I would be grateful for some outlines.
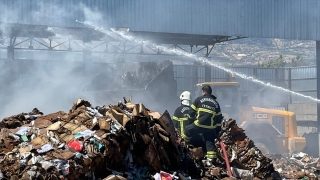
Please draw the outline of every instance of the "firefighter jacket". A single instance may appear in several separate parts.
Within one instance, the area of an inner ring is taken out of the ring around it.
[[[185,137],[184,132],[184,127],[192,123],[192,120],[190,118],[190,110],[191,110],[190,106],[185,105],[181,105],[175,110],[173,118],[173,123],[176,129],[177,128],[180,132],[180,133],[183,138]]]
[[[195,100],[191,106],[191,111],[190,116],[195,118],[194,124],[199,127],[209,129],[214,129],[218,127],[219,130],[221,127],[221,122],[223,118],[220,108],[220,106],[216,100],[215,96],[210,94],[206,94],[204,95],[199,97],[195,99]]]

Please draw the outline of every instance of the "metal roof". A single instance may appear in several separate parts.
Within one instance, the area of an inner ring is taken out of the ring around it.
[[[131,1],[125,0],[26,0],[0,0],[0,21],[5,22],[56,26],[75,27],[82,27],[84,26],[74,20],[87,20],[98,24],[102,24],[106,27],[128,27],[131,31],[185,34],[231,36],[266,38],[301,39],[302,40],[320,40],[320,0],[208,0],[162,0],[158,1],[138,0]]]
[[[109,35],[103,33],[91,27],[63,27],[59,26],[39,25],[28,24],[14,23],[0,23],[0,27],[3,26],[0,30],[0,37],[2,36],[2,32],[6,32],[4,36],[11,37],[29,37],[44,38],[48,38],[56,36],[71,37],[74,39],[88,41],[95,41],[106,40],[113,41],[117,40],[117,37],[113,37]],[[156,43],[163,44],[173,44],[196,45],[211,45],[216,43],[228,41],[233,40],[239,38],[232,38],[227,36],[211,35],[196,35],[186,34],[160,33],[149,32],[133,31],[128,32],[136,37],[151,40]]]

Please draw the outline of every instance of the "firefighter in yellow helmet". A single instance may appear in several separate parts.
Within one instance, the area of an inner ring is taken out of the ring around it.
[[[188,125],[193,123],[194,119],[192,118],[190,118],[190,113],[192,109],[190,108],[191,100],[191,94],[189,91],[185,91],[181,93],[180,98],[181,105],[175,110],[173,117],[173,123],[176,129],[177,128],[178,129],[180,133],[182,138],[185,139],[184,128]],[[205,144],[203,139],[201,135],[196,135],[198,136],[193,137],[188,143],[196,147],[200,147],[205,148]]]
[[[196,98],[194,102],[192,103],[191,108],[190,116],[195,118],[195,121],[191,124],[185,127],[185,139],[187,142],[200,133],[202,134],[205,141],[206,147],[206,157],[213,160],[215,163],[216,157],[216,153],[215,140],[218,134],[221,129],[221,122],[223,118],[220,108],[220,104],[216,101],[216,97],[212,93],[212,89],[208,84],[202,87],[202,96]]]

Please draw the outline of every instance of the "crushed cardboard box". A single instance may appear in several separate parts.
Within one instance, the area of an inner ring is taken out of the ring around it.
[[[219,159],[216,164],[210,164],[209,159],[205,159],[201,147],[193,147],[185,143],[173,125],[170,115],[166,110],[163,114],[149,110],[142,104],[136,104],[124,98],[123,102],[119,102],[115,105],[108,105],[93,107],[90,102],[80,99],[72,106],[68,113],[61,111],[45,115],[35,107],[31,113],[23,113],[5,118],[0,123],[0,179],[21,179],[25,180],[32,179],[63,179],[67,180],[90,179],[120,180],[125,179],[235,179],[279,179],[270,159],[262,154],[253,143],[236,124],[234,120],[226,121],[220,135],[220,140],[224,143],[231,166],[233,177],[229,177],[221,148],[218,142],[216,143]],[[300,166],[307,162],[307,157],[302,160],[298,159],[296,163]],[[308,159],[312,163],[317,160]]]

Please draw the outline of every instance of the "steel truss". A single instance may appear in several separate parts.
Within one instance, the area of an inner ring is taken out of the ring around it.
[[[7,59],[14,59],[15,50],[24,51],[46,51],[69,52],[77,52],[83,53],[83,57],[87,57],[94,53],[99,54],[130,54],[153,55],[168,55],[173,56],[177,54],[168,52],[164,52],[159,48],[153,47],[146,43],[142,42],[140,43],[127,41],[122,38],[109,36],[93,29],[86,28],[51,27],[36,25],[12,24],[6,24],[7,29],[3,32],[0,32],[0,49],[7,49]],[[141,32],[133,31],[129,34],[142,39],[146,39],[151,41],[159,46],[163,46],[169,49],[177,49],[200,56],[209,57],[215,44],[232,40],[231,37],[223,36],[192,35],[163,33]],[[234,39],[239,39],[242,37],[237,37]]]

